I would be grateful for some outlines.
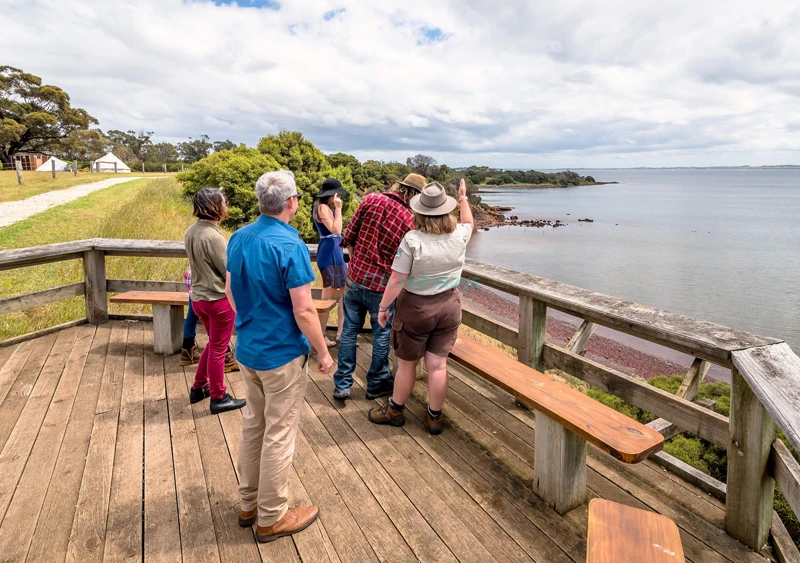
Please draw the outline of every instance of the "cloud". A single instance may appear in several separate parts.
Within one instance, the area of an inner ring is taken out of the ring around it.
[[[356,1],[166,0],[39,0],[6,3],[0,13],[0,50],[3,61],[65,88],[74,102],[100,119],[102,129],[146,129],[159,140],[177,141],[201,134],[255,145],[260,137],[285,129],[299,129],[326,152],[347,151],[362,157],[400,159],[423,151],[455,167],[476,162],[514,167],[783,163],[800,154],[800,128],[797,119],[800,78],[800,8],[785,0],[707,0],[700,6],[678,0],[666,0],[658,4],[613,0],[602,5],[586,0],[534,3],[527,0]],[[59,13],[57,18],[41,18],[40,13]]]

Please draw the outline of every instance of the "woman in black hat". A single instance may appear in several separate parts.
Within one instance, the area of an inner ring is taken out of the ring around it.
[[[322,185],[313,209],[312,217],[314,225],[320,236],[317,255],[317,264],[322,276],[323,284],[322,299],[335,299],[338,303],[338,328],[336,340],[330,339],[326,334],[325,339],[329,347],[337,344],[341,334],[344,318],[342,299],[347,276],[347,266],[344,259],[343,251],[339,244],[342,238],[342,197],[348,194],[338,179],[328,178]],[[326,329],[329,313],[323,312],[319,314],[323,335]]]

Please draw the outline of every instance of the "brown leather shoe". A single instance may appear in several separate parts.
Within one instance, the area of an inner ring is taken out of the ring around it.
[[[373,408],[368,413],[368,417],[370,421],[376,424],[387,424],[396,427],[402,427],[405,423],[405,418],[402,410],[396,410],[392,407],[391,403],[388,399],[382,406]]]
[[[224,369],[224,373],[229,373],[233,371],[237,371],[240,369],[239,364],[235,357],[233,350],[229,346],[226,356]]]
[[[266,543],[302,531],[313,523],[317,518],[319,514],[319,508],[316,506],[289,508],[282,519],[272,526],[265,527],[257,526],[256,531],[256,538],[259,543]]]
[[[431,435],[437,435],[442,433],[443,427],[442,415],[441,414],[435,417],[431,416],[430,412],[426,412],[426,423],[428,430]]]
[[[191,350],[182,349],[180,357],[180,366],[186,366],[192,365],[198,363],[203,350],[196,346],[192,346]]]
[[[257,518],[258,508],[256,507],[250,511],[246,511],[240,510],[238,521],[239,526],[244,527],[248,527],[252,526],[255,522]]]

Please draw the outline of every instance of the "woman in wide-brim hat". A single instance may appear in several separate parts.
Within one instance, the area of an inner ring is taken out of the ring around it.
[[[349,195],[337,178],[328,178],[323,183],[312,211],[312,218],[314,225],[320,236],[317,255],[317,264],[322,276],[323,285],[322,294],[322,299],[332,299],[338,301],[338,327],[337,336],[335,340],[325,335],[326,344],[330,347],[336,345],[341,335],[344,319],[342,298],[347,278],[347,266],[344,259],[343,251],[339,244],[342,238],[342,197]],[[319,314],[323,335],[325,332],[330,312],[325,311]]]
[[[442,411],[448,388],[447,357],[456,339],[461,320],[460,285],[466,250],[473,228],[473,218],[466,194],[466,185],[462,178],[459,188],[459,202],[447,195],[444,188],[436,182],[427,185],[410,202],[415,228],[406,234],[401,243],[392,266],[393,272],[379,308],[378,322],[383,326],[388,322],[389,306],[397,299],[392,325],[392,343],[398,362],[392,397],[382,406],[369,411],[369,419],[374,423],[402,426],[405,421],[403,411],[405,403],[413,391],[417,365],[423,357],[427,371],[429,400],[426,422],[430,434],[439,434],[442,430]],[[459,206],[460,223],[452,213]]]

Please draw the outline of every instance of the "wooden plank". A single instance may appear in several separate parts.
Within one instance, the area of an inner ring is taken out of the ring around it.
[[[29,389],[29,395],[0,454],[0,522],[2,522],[37,436],[63,371],[73,345],[77,336],[77,329],[70,329],[58,334],[56,341],[40,373]],[[12,406],[7,398],[3,405],[4,410]]]
[[[184,306],[152,304],[153,314],[154,348],[155,353],[170,355],[180,351],[182,344],[182,340],[184,317]]]
[[[239,502],[237,478],[221,427],[219,417],[210,415],[209,401],[202,401],[191,406],[195,423],[197,437],[214,525],[221,562],[260,562],[260,556],[250,528],[243,528],[238,525]],[[186,394],[194,381],[195,369],[184,369]]]
[[[772,526],[770,537],[770,544],[777,556],[779,563],[800,563],[800,552],[785,527],[777,513],[773,511]]]
[[[528,296],[521,296],[519,304],[519,321],[518,356],[519,361],[526,365],[538,370],[544,370],[544,363],[542,353],[542,349],[546,339],[546,305],[541,301],[533,299]]]
[[[777,344],[733,352],[733,363],[756,397],[771,416],[795,449],[800,451],[800,413],[796,407],[800,402],[800,359],[787,344]]]
[[[3,402],[17,378],[23,369],[34,348],[34,343],[29,341],[16,346],[3,349],[4,352],[13,351],[0,370],[0,406]]]
[[[738,370],[732,368],[731,400],[730,443],[728,450],[727,490],[725,528],[728,534],[754,550],[759,551],[767,541],[771,524],[774,490],[774,479],[769,473],[768,468],[771,446],[776,436],[776,425]]]
[[[463,276],[482,284],[516,295],[526,295],[544,302],[550,307],[611,328],[697,356],[726,365],[730,364],[730,353],[735,350],[778,343],[782,341],[731,329],[727,327],[656,309],[652,307],[589,291],[584,289],[467,258]]]
[[[92,246],[92,240],[76,241],[0,251],[0,270],[14,269],[34,265],[61,261],[82,258],[84,252],[91,250]]]
[[[186,259],[186,254],[183,241],[138,240],[132,239],[114,239],[96,238],[92,240],[92,247],[97,250],[103,251],[110,256],[135,256],[150,257],[173,258],[181,258]]]
[[[676,563],[685,559],[678,527],[670,519],[657,514],[601,499],[594,499],[589,504],[589,520],[587,542],[587,563]]]
[[[150,291],[173,292],[186,292],[186,287],[183,282],[162,281],[129,280],[125,279],[108,279],[106,283],[106,288],[108,292],[117,293],[132,291]]]
[[[770,455],[770,468],[776,484],[783,494],[795,514],[800,514],[800,466],[789,450],[779,438],[772,443]]]
[[[588,397],[568,385],[552,380],[547,376],[516,362],[501,351],[482,344],[471,337],[460,334],[450,354],[459,362],[517,397],[520,401],[542,413],[614,457],[630,463],[637,463],[663,446],[663,437],[656,432]]]
[[[0,444],[0,451],[4,447],[23,409],[56,340],[57,334],[52,334],[31,342],[32,348],[25,358],[21,369],[5,392],[5,397],[0,403]]]
[[[101,386],[96,406],[92,431],[77,502],[66,556],[66,562],[102,561],[112,476],[118,421],[123,379],[128,328],[127,323],[113,322],[106,360],[104,367]]]
[[[143,391],[144,411],[144,555],[145,561],[166,562],[179,560],[181,556],[174,468],[173,464],[163,359],[152,351],[153,337],[152,325],[146,325],[144,333],[144,387]]]
[[[691,401],[695,399],[698,389],[709,369],[711,364],[705,360],[699,358],[695,358],[679,388],[675,395],[677,397],[684,398]],[[678,426],[662,418],[660,418],[647,424],[647,426],[654,429],[668,439],[676,435],[681,431]]]
[[[86,315],[87,321],[93,324],[100,324],[108,321],[108,305],[106,289],[106,269],[105,256],[103,252],[98,250],[90,250],[85,253],[83,259],[83,265],[85,288]]]
[[[0,342],[0,348],[5,347],[14,346],[21,343],[39,339],[45,336],[87,323],[87,319],[83,318],[67,322],[30,333],[16,337],[11,338]]]
[[[183,371],[177,356],[165,357],[165,374],[170,422],[181,540],[181,548],[184,561],[202,561],[215,562],[220,561],[215,535],[214,526],[193,416]]]
[[[186,306],[189,300],[189,295],[186,291],[180,292],[156,291],[129,291],[111,297],[109,302],[116,303],[123,303],[146,304]]]
[[[681,428],[719,445],[728,446],[728,418],[683,399],[677,398],[669,393],[598,363],[549,344],[545,344],[544,352],[545,362],[548,369],[557,368],[584,381],[592,386],[612,394],[676,424]]]
[[[320,520],[318,519],[302,533],[292,536],[297,550],[304,562],[320,562],[341,563],[333,545]],[[296,507],[303,506],[312,506],[313,504],[294,468],[291,469],[289,484],[289,504]],[[402,560],[397,555],[394,560]]]
[[[462,324],[474,329],[504,344],[516,349],[518,346],[518,332],[516,328],[506,324],[496,321],[481,313],[467,306],[462,303]]]
[[[0,551],[7,560],[24,560],[28,550],[53,472],[79,385],[96,327],[84,326],[79,331],[62,376],[48,406],[47,413],[26,463],[26,470],[21,474],[0,530]],[[6,476],[5,472],[0,480],[4,481]]]
[[[56,478],[51,479],[28,554],[28,561],[43,561],[55,553],[63,557],[67,550],[87,455],[108,347],[111,331],[111,325],[107,324],[97,327],[89,355],[86,361],[79,387],[53,473]]]
[[[302,426],[304,433],[330,478],[340,491],[351,513],[357,518],[359,525],[381,561],[391,559],[390,553],[396,553],[397,560],[409,560],[413,557],[423,560],[452,560],[452,555],[427,522],[394,482],[319,388],[321,376],[313,368],[308,371],[313,382],[309,384],[306,394],[308,405],[303,412]],[[381,506],[391,506],[392,510],[385,514]]]
[[[727,488],[726,484],[719,481],[676,458],[664,452],[659,452],[651,457],[653,461],[672,473],[718,499],[724,502],[727,492]]]
[[[586,441],[544,414],[536,411],[536,440],[534,469],[536,476],[533,487],[537,494],[558,513],[562,515],[586,502]]]
[[[595,323],[588,321],[584,321],[565,347],[565,350],[579,355],[583,355],[586,344],[591,336],[593,335],[598,325]]]
[[[129,326],[123,377],[123,384],[113,468],[105,539],[104,560],[115,561],[141,561],[143,557],[142,548],[143,460],[144,456],[143,447],[144,436],[143,421],[143,375],[144,369],[143,346],[143,323],[136,323]]]
[[[34,307],[67,299],[73,297],[84,295],[85,284],[82,282],[77,283],[44,290],[0,300],[0,314],[4,314],[28,309]]]

